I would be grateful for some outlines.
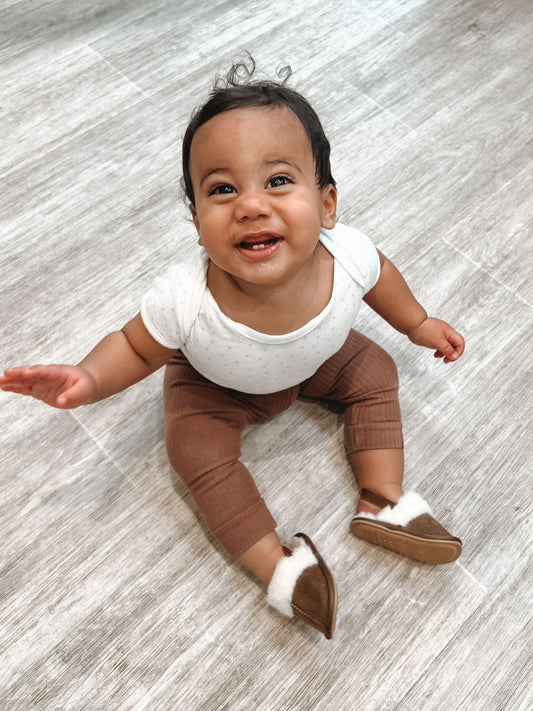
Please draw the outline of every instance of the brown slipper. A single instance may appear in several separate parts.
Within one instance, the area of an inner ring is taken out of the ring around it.
[[[331,571],[309,537],[299,532],[286,550],[287,555],[278,562],[268,588],[267,602],[286,616],[298,618],[325,635],[327,639],[331,639],[335,628],[338,602],[337,587]]]
[[[462,554],[462,543],[460,539],[453,536],[434,518],[430,507],[418,494],[411,492],[404,494],[396,504],[367,490],[362,490],[361,499],[383,507],[377,514],[360,513],[351,520],[350,529],[355,536],[371,543],[381,546],[425,563],[442,564],[453,562]]]

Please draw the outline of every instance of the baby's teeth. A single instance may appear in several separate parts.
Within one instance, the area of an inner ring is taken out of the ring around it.
[[[252,249],[257,250],[266,248],[266,245],[263,243],[258,243],[260,244],[256,244],[252,245]]]

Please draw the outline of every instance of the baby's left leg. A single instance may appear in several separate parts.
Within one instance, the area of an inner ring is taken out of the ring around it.
[[[300,389],[300,395],[341,403],[345,410],[345,441],[348,456],[363,494],[358,504],[357,512],[363,511],[374,512],[379,509],[372,496],[365,498],[366,492],[372,492],[395,503],[402,495],[402,485],[404,470],[403,443],[400,407],[398,399],[398,377],[394,361],[381,347],[360,333],[351,331],[343,347],[318,370]]]
[[[362,491],[355,516],[350,525],[351,531],[358,537],[428,563],[446,563],[455,560],[461,553],[461,541],[450,534],[433,518],[430,506],[419,496],[411,492],[404,495],[402,488],[403,474],[403,446],[396,366],[390,356],[376,344],[353,330],[342,348],[320,368],[314,376],[301,387],[300,394],[341,403],[345,406],[345,438],[347,453]]]

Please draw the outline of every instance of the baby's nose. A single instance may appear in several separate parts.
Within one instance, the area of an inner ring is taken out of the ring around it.
[[[262,191],[256,190],[249,190],[240,194],[236,206],[236,215],[238,220],[247,219],[255,219],[262,216],[268,216],[271,212],[269,201]]]

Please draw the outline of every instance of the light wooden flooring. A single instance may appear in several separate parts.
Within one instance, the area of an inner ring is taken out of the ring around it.
[[[531,529],[533,273],[533,126],[533,6],[530,0],[305,0],[259,2],[240,0],[98,0],[0,0],[0,367],[27,362],[75,362],[107,331],[119,327],[138,310],[142,294],[166,264],[196,249],[193,231],[179,193],[180,140],[191,109],[204,99],[216,72],[249,49],[267,74],[286,61],[294,67],[293,84],[314,102],[333,144],[333,169],[340,188],[340,219],[364,230],[403,270],[423,304],[466,334],[467,351],[461,362],[446,367],[396,333],[365,307],[357,326],[391,351],[399,366],[407,452],[407,485],[428,499],[444,524],[464,540],[464,554],[457,563],[435,569],[354,540],[347,529],[358,494],[342,448],[342,420],[312,404],[302,402],[267,424],[246,430],[242,455],[279,523],[282,539],[302,529],[312,536],[336,574],[340,595],[338,629],[332,642],[267,607],[262,588],[227,557],[202,525],[189,495],[173,474],[164,454],[160,373],[108,402],[65,413],[1,393],[0,503],[0,709],[14,710],[202,710],[524,710],[533,708]]]

